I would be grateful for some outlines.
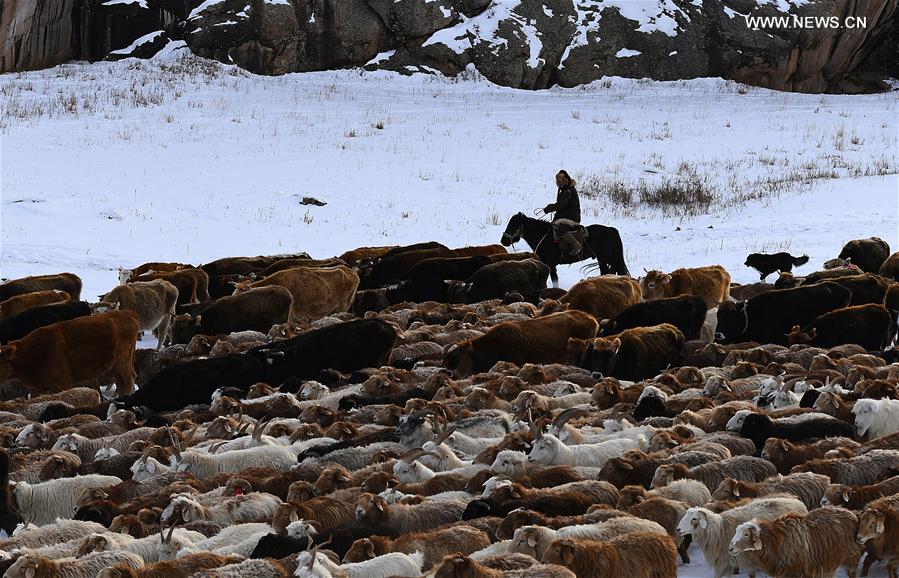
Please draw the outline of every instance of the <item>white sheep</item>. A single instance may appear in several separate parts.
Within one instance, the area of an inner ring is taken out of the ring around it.
[[[276,509],[282,503],[280,499],[273,495],[261,492],[253,492],[227,498],[214,505],[207,507],[196,500],[186,496],[178,496],[173,499],[170,505],[173,513],[178,512],[182,520],[187,523],[204,520],[214,522],[221,525],[227,525],[244,522],[255,522],[272,519]],[[163,523],[170,521],[163,514]]]
[[[231,451],[220,454],[211,454],[199,451],[186,451],[182,453],[176,445],[175,452],[171,459],[171,466],[177,472],[189,472],[200,478],[207,478],[219,473],[230,473],[256,467],[266,467],[284,471],[291,469],[297,462],[297,455],[292,448],[281,446],[262,446]]]
[[[36,548],[43,546],[82,538],[93,533],[102,533],[107,529],[98,523],[65,519],[57,519],[54,523],[41,526],[37,526],[29,523],[17,525],[11,538],[0,540],[0,550],[8,550],[27,547]]]
[[[130,469],[132,475],[132,479],[139,482],[147,480],[159,475],[167,473],[171,471],[171,467],[160,462],[154,458],[149,456],[144,456],[135,460]]]
[[[807,513],[807,508],[800,500],[792,496],[777,496],[757,499],[750,503],[718,514],[701,507],[694,507],[687,510],[677,526],[677,533],[682,536],[693,535],[693,541],[702,551],[709,566],[713,569],[715,578],[729,576],[741,567],[746,571],[752,560],[734,558],[729,551],[730,542],[738,525],[754,518],[769,519],[788,513]]]
[[[334,577],[359,578],[387,578],[392,576],[403,577],[420,577],[424,557],[421,552],[416,552],[410,555],[394,552],[382,555],[363,562],[338,565],[333,562],[325,555],[312,550],[300,553],[297,558],[298,567],[293,576],[301,578],[330,578]]]
[[[867,436],[870,440],[899,432],[899,400],[887,399],[866,399],[857,399],[851,413],[855,416],[854,422],[859,436]]]
[[[61,518],[71,518],[76,510],[76,503],[78,498],[84,490],[96,488],[105,488],[119,484],[123,481],[119,477],[94,474],[90,474],[71,478],[60,478],[32,485],[26,482],[10,482],[14,498],[21,516],[25,520],[39,526],[52,523]]]
[[[102,551],[112,551],[116,550],[130,552],[141,557],[146,564],[155,563],[159,561],[160,546],[164,536],[160,533],[137,539],[127,535],[113,532],[94,533],[80,541],[80,554]],[[207,538],[201,533],[183,528],[175,528],[168,530],[179,539],[195,543]]]
[[[133,442],[140,440],[146,440],[152,434],[156,432],[156,428],[146,427],[140,427],[120,434],[90,439],[76,433],[65,434],[59,437],[52,447],[53,450],[62,450],[76,454],[84,462],[91,462],[99,449],[114,449],[120,452],[126,452]]]
[[[567,446],[556,437],[550,434],[544,434],[534,441],[528,457],[528,462],[536,462],[545,465],[561,465],[601,467],[610,459],[616,457],[629,450],[634,449],[646,450],[647,444],[641,441],[627,438],[611,440],[597,444],[588,444],[572,446]]]
[[[214,536],[198,541],[193,541],[185,537],[173,535],[164,542],[159,543],[158,559],[162,561],[169,560],[192,553],[201,552],[210,552],[221,555],[238,554],[246,557],[250,555],[262,537],[275,531],[270,525],[265,523],[247,523],[228,526]]]

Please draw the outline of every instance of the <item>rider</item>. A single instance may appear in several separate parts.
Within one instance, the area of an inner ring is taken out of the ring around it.
[[[556,202],[548,205],[543,209],[544,213],[555,212],[552,224],[553,235],[555,243],[563,242],[563,253],[572,256],[577,255],[582,250],[582,246],[571,231],[580,225],[580,206],[578,194],[575,188],[575,182],[565,170],[560,170],[555,177],[558,189]]]

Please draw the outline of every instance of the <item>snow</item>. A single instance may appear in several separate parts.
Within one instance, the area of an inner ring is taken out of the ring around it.
[[[122,49],[111,51],[111,54],[125,55],[130,54],[140,46],[153,41],[161,35],[165,31],[159,30],[147,34],[138,38],[127,47]]]
[[[615,56],[618,58],[634,57],[643,53],[640,51],[624,48],[623,48],[617,52]]]
[[[107,0],[101,4],[104,6],[109,6],[127,4],[137,4],[140,8],[144,9],[148,9],[147,0]]]
[[[191,20],[197,18],[208,8],[215,5],[221,4],[225,0],[204,0],[202,3],[191,11],[188,16],[188,20]]]
[[[188,57],[182,41],[175,41],[152,60],[68,64],[53,69],[0,76],[0,177],[0,269],[4,278],[71,270],[84,278],[84,296],[91,299],[117,284],[116,268],[156,260],[202,263],[218,257],[307,251],[322,258],[359,246],[437,240],[451,246],[497,243],[509,217],[519,210],[529,213],[554,199],[553,175],[563,167],[580,181],[584,223],[604,223],[620,230],[630,271],[722,263],[737,282],[753,282],[758,274],[742,265],[748,252],[784,250],[812,257],[806,273],[837,254],[846,240],[877,235],[897,247],[897,94],[848,96],[779,93],[715,79],[669,82],[607,78],[579,88],[524,91],[495,86],[471,74],[469,80],[357,70],[258,77],[232,67]],[[615,205],[605,195],[590,196],[591,184],[598,190],[651,191],[692,181],[714,192],[718,200],[691,215],[648,207]],[[559,268],[563,287],[584,276],[579,265]],[[327,201],[326,207],[300,206],[302,195]]]
[[[391,58],[396,54],[396,50],[390,50],[388,51],[382,52],[368,62],[367,62],[365,66],[376,65]]]

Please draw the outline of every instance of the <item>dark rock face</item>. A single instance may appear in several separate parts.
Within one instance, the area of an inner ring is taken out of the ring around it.
[[[437,72],[454,76],[472,66],[489,80],[501,85],[537,89],[556,85],[574,86],[612,75],[670,80],[713,75],[776,89],[811,92],[872,90],[883,87],[879,81],[896,71],[897,19],[899,0],[303,0],[110,0],[5,0],[0,13],[0,71],[44,67],[75,58],[93,59],[151,55],[170,39],[184,39],[194,53],[266,75],[357,66],[402,72]],[[749,28],[747,17],[834,17],[837,25],[802,27],[792,21],[779,27]],[[131,51],[122,49],[154,31],[161,32]],[[845,26],[847,17],[867,19],[864,27]]]

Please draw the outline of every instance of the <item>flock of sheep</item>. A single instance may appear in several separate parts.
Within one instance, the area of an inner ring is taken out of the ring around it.
[[[0,485],[1,569],[8,578],[240,577],[675,578],[695,545],[717,578],[739,573],[784,578],[866,575],[873,564],[886,564],[890,578],[899,578],[899,358],[892,349],[899,298],[899,253],[864,261],[883,247],[861,239],[826,269],[803,277],[784,273],[776,284],[735,285],[721,266],[650,273],[640,280],[614,276],[590,277],[566,291],[546,288],[548,270],[530,255],[507,254],[498,246],[451,250],[433,243],[401,248],[363,248],[321,262],[297,255],[226,259],[199,267],[155,262],[123,273],[122,285],[86,311],[79,304],[80,283],[67,274],[0,284],[0,390]],[[76,339],[90,340],[96,319],[112,325],[130,350],[112,359],[77,348]],[[156,330],[161,347],[133,352],[138,329]],[[93,373],[59,372],[60,364],[97,366]],[[778,336],[774,341],[745,338],[762,327]],[[874,347],[850,336],[875,332]],[[118,400],[100,395],[115,380]],[[23,358],[31,341],[45,349]]]

